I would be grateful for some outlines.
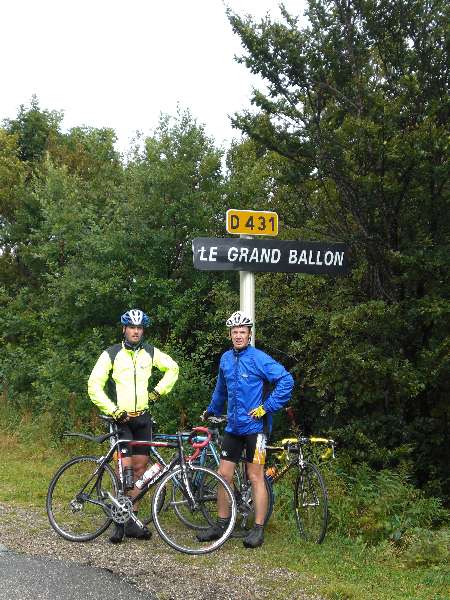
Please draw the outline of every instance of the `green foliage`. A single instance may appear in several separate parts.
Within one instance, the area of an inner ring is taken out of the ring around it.
[[[449,522],[449,514],[442,506],[441,499],[433,497],[425,497],[423,493],[413,486],[402,473],[386,470],[376,471],[363,464],[348,470],[338,469],[327,474],[332,499],[331,508],[331,528],[341,535],[349,535],[375,545],[387,539],[400,545],[404,548],[419,543],[417,538],[419,530],[430,530]]]
[[[187,111],[173,119],[164,116],[153,137],[147,139],[143,152],[134,154],[126,165],[121,164],[114,149],[114,132],[77,127],[63,135],[48,111],[40,111],[36,100],[28,111],[22,107],[16,120],[8,122],[8,130],[1,130],[0,198],[6,200],[2,207],[2,276],[1,315],[3,352],[1,369],[3,392],[9,406],[21,413],[53,414],[52,427],[55,435],[81,420],[89,422],[93,408],[86,395],[86,380],[100,351],[119,338],[118,317],[126,308],[135,305],[144,307],[152,316],[151,341],[174,356],[182,366],[177,395],[168,398],[155,410],[165,429],[195,422],[208,402],[212,381],[208,368],[216,361],[217,349],[210,358],[212,344],[221,336],[205,334],[204,325],[219,296],[222,303],[228,286],[217,279],[217,290],[205,275],[194,271],[190,259],[191,237],[213,233],[217,212],[222,203],[221,155]],[[42,152],[29,152],[26,158],[21,156],[17,130],[46,122],[52,129],[52,137],[42,137]],[[7,191],[15,186],[24,194],[16,201]],[[215,314],[210,315],[211,324],[215,323]]]
[[[448,127],[446,31],[449,7],[441,0],[434,3],[373,0],[355,3],[309,1],[309,25],[303,28],[284,11],[283,22],[256,22],[227,13],[247,52],[243,62],[267,81],[267,93],[254,92],[256,112],[237,115],[233,121],[248,137],[224,155],[187,111],[161,118],[158,128],[122,161],[114,148],[114,131],[80,126],[62,133],[61,114],[40,108],[36,98],[0,129],[0,311],[1,340],[0,379],[9,414],[52,414],[54,435],[75,423],[91,423],[92,407],[86,392],[87,377],[100,351],[120,338],[119,315],[130,306],[141,306],[153,317],[149,340],[175,357],[181,366],[180,378],[172,394],[154,408],[161,430],[194,424],[208,401],[214,384],[219,356],[229,344],[223,322],[239,303],[237,274],[195,272],[190,247],[193,237],[223,235],[226,208],[276,209],[280,214],[282,239],[336,239],[349,244],[351,273],[342,279],[280,273],[256,276],[256,343],[293,371],[296,381],[292,402],[305,433],[330,433],[356,470],[363,463],[377,470],[402,469],[431,496],[446,497],[450,488],[448,465],[450,342]],[[380,499],[375,503],[379,513],[368,511],[367,538],[382,539],[424,524],[426,500],[416,497],[420,518],[407,511],[399,524]],[[283,435],[289,426],[282,416],[276,419],[276,434]],[[396,487],[381,476],[370,485]]]
[[[20,193],[23,187],[26,171],[18,156],[19,151],[18,146],[18,136],[10,134],[5,129],[0,129],[0,210],[3,220],[11,219],[20,200]]]
[[[37,97],[33,95],[29,107],[21,106],[16,119],[4,121],[9,133],[16,134],[18,138],[19,154],[20,159],[27,162],[40,161],[48,149],[52,137],[58,136],[59,132],[59,127],[63,117],[62,113],[55,111],[49,111],[40,109]]]
[[[258,111],[244,111],[234,117],[234,124],[249,135],[258,157],[278,156],[271,192],[286,216],[288,238],[341,240],[349,245],[352,267],[350,276],[339,281],[284,275],[266,277],[259,290],[257,333],[270,343],[275,337],[282,340],[281,349],[297,357],[300,387],[293,398],[306,430],[331,429],[357,460],[366,460],[378,467],[398,465],[396,448],[411,447],[416,480],[437,495],[449,494],[448,451],[442,450],[449,435],[449,366],[450,297],[448,259],[450,253],[448,154],[448,5],[441,0],[435,3],[391,1],[353,3],[308,1],[308,25],[303,27],[284,10],[282,22],[273,22],[268,16],[259,22],[228,12],[229,19],[246,52],[240,61],[265,79],[266,91],[254,93],[253,103]]]
[[[428,529],[415,528],[412,532],[407,549],[402,556],[410,567],[419,566],[428,566],[437,565],[441,563],[447,564],[450,551],[450,529],[444,528],[437,531],[431,531]]]

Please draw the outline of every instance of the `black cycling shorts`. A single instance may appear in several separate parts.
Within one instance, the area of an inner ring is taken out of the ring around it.
[[[258,433],[246,435],[236,435],[231,433],[225,432],[222,442],[221,455],[221,459],[237,463],[241,459],[244,448],[245,454],[244,458],[246,462],[265,465],[267,437],[265,433]]]
[[[127,422],[122,424],[118,424],[119,439],[126,439],[152,441],[152,421],[151,416],[147,411],[138,416],[129,418]],[[121,444],[121,454],[125,457],[133,455],[149,455],[149,446],[141,446],[137,445],[131,447],[127,444]]]

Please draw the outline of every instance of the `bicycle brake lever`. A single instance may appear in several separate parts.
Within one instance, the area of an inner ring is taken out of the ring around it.
[[[214,424],[218,424],[222,423],[226,421],[223,417],[209,416],[207,420],[209,422]]]

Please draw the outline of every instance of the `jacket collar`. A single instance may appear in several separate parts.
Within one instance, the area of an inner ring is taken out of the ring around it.
[[[142,340],[136,345],[129,344],[127,341],[123,340],[122,342],[122,346],[125,350],[133,352],[135,352],[139,350],[143,347],[143,342]]]
[[[235,356],[246,354],[249,349],[251,346],[251,344],[248,344],[246,347],[240,350],[236,350],[233,346],[232,351]]]

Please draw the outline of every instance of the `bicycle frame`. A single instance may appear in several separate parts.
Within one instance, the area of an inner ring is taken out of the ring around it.
[[[272,476],[273,481],[275,482],[282,478],[291,468],[296,466],[302,469],[308,461],[305,457],[304,450],[304,446],[307,444],[323,443],[332,448],[332,457],[335,458],[335,443],[332,439],[317,437],[308,437],[300,436],[296,438],[288,438],[282,441],[282,446],[266,446],[266,450],[270,453],[284,453],[286,456],[286,463],[276,474]],[[292,455],[297,455],[297,457],[293,457]]]
[[[196,459],[196,464],[202,466],[206,466],[208,453],[211,453],[218,467],[220,460],[220,456],[216,446],[216,441],[213,439],[215,431],[210,429],[211,439],[201,451],[199,455]],[[152,455],[162,464],[166,466],[167,462],[164,458],[158,451],[157,446],[149,449]],[[170,434],[158,433],[153,436],[153,439],[165,440],[168,441],[176,439],[176,434]],[[193,440],[200,442],[204,442],[207,440],[207,436],[196,435]],[[189,434],[187,433],[181,433],[182,440],[187,441]]]
[[[97,476],[108,463],[112,462],[114,455],[117,454],[119,492],[121,496],[125,498],[123,458],[120,447],[125,444],[132,446],[147,446],[164,466],[153,478],[146,482],[137,494],[129,499],[132,505],[140,501],[152,486],[158,483],[167,472],[180,465],[182,470],[183,483],[188,496],[188,500],[195,508],[196,500],[187,482],[186,471],[190,464],[201,454],[200,448],[205,449],[211,439],[211,435],[199,436],[192,437],[189,433],[167,434],[167,441],[157,441],[137,440],[118,438],[117,424],[108,418],[101,417],[109,422],[110,430],[109,435],[99,437],[106,440],[109,436],[110,444],[109,452],[98,459],[98,467],[78,494],[82,494],[92,481],[97,481]],[[176,456],[167,463],[156,448],[171,448],[178,449]],[[183,441],[191,440],[195,451],[188,457],[184,456]],[[107,492],[108,499],[118,509],[122,509],[122,505],[111,493]],[[144,526],[132,510],[129,517],[140,527]],[[102,501],[89,498],[90,503],[103,507]],[[89,438],[83,434],[67,434],[71,435],[78,435]]]

